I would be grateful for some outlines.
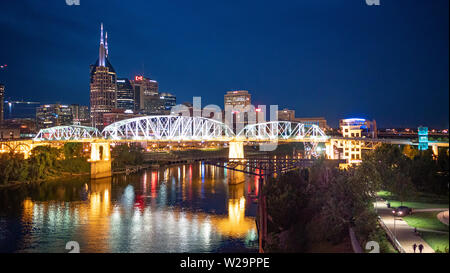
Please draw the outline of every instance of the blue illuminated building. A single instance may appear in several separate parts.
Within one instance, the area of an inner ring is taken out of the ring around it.
[[[418,146],[419,150],[428,150],[428,128],[426,127],[422,127],[422,126],[418,128],[419,148]]]

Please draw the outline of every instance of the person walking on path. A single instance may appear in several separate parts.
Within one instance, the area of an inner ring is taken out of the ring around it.
[[[417,244],[415,242],[413,246],[414,253],[416,253]]]
[[[420,243],[418,247],[420,252],[421,253],[422,253],[424,246],[421,244]]]

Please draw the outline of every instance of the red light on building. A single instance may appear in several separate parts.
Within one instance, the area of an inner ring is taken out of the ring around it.
[[[261,112],[261,109],[260,108],[256,108],[255,111],[257,112]]]
[[[142,81],[143,80],[143,76],[135,76],[135,81]]]

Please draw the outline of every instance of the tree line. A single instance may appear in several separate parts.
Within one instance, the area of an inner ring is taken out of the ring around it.
[[[448,196],[448,175],[449,159],[448,150],[440,150],[438,156],[434,157],[430,151],[418,151],[410,147],[403,148],[392,145],[381,145],[377,149],[370,151],[363,155],[362,163],[344,170],[332,165],[321,159],[311,168],[292,171],[274,178],[269,178],[263,190],[267,202],[268,224],[268,235],[265,251],[272,252],[320,252],[320,245],[334,246],[345,243],[348,239],[349,227],[353,228],[362,246],[369,241],[378,241],[382,252],[388,252],[392,249],[377,221],[377,216],[373,205],[378,191],[383,190],[390,191],[403,201],[413,196],[419,192],[424,192]]]
[[[65,143],[62,148],[57,148],[49,146],[38,146],[32,149],[31,154],[26,160],[23,154],[10,153],[0,154],[0,184],[5,184],[12,181],[26,182],[31,181],[36,181],[40,179],[45,179],[51,177],[55,177],[60,175],[64,172],[77,173],[89,172],[90,168],[86,155],[83,151],[83,145],[80,143]]]

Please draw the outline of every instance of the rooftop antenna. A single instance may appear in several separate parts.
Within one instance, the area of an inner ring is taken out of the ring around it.
[[[108,58],[109,53],[108,48],[108,32],[106,32],[105,35],[105,43],[106,57]]]

